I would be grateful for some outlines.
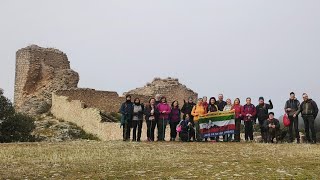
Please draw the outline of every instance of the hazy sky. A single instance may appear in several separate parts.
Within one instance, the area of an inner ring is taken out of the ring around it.
[[[226,1],[216,0],[117,0],[84,1],[80,0],[57,0],[51,1],[37,0],[0,0],[0,87],[4,89],[6,95],[12,99],[14,84],[15,52],[20,48],[33,44],[45,47],[55,47],[67,53],[73,69],[80,73],[80,86],[106,90],[112,90],[120,93],[143,85],[155,77],[165,77],[170,76],[179,78],[181,82],[196,91],[201,95],[214,96],[222,92],[229,98],[241,97],[243,99],[250,95],[256,105],[258,96],[263,96],[267,99],[272,98],[276,106],[275,112],[280,112],[291,91],[296,91],[300,100],[301,92],[308,92],[313,99],[319,100],[320,20],[320,0],[230,0]]]

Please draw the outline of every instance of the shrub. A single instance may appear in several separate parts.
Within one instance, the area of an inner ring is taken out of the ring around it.
[[[0,136],[0,142],[4,143],[13,142],[31,142],[35,141],[35,137],[31,134],[35,128],[34,120],[32,117],[22,114],[14,114],[14,115],[7,119],[2,122],[0,128],[1,135]]]

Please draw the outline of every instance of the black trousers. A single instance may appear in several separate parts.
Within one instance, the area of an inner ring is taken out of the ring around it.
[[[155,139],[155,128],[157,123],[156,121],[152,121],[148,120],[146,121],[147,125],[147,136],[149,141],[154,141]]]
[[[165,141],[166,125],[167,127],[168,120],[164,119],[159,119],[157,124],[158,132],[158,141]]]
[[[293,135],[293,129],[294,127],[295,135],[296,139],[299,140],[300,140],[299,130],[298,117],[289,116],[290,123],[289,130],[289,138],[291,142],[294,140]]]
[[[268,135],[267,130],[267,128],[266,130],[264,126],[263,126],[265,121],[268,119],[258,119],[260,129],[262,140],[267,143],[268,141],[267,133]]]
[[[241,120],[239,119],[235,119],[235,136],[234,134],[235,139],[234,140],[236,141],[240,141],[240,134]]]
[[[171,132],[170,130],[170,136],[172,139],[176,139],[177,135],[177,133],[176,128],[179,123],[180,122],[170,122],[170,128]]]
[[[130,139],[131,127],[132,123],[133,122],[129,121],[126,123],[125,124],[123,128],[123,140],[129,140]]]
[[[245,139],[246,141],[250,139],[251,140],[253,140],[253,122],[251,121],[246,121],[244,122],[245,126]]]
[[[311,140],[315,142],[316,142],[316,134],[315,127],[314,122],[315,124],[315,118],[312,116],[303,116],[304,123],[305,127],[306,138],[310,143],[311,141]],[[312,140],[310,137],[310,130],[311,132],[312,136]]]
[[[276,138],[276,139],[278,143],[278,135],[279,129],[273,128],[270,128],[266,129],[266,142],[269,143],[273,143],[275,138]]]
[[[136,140],[140,141],[142,132],[142,127],[143,121],[141,120],[134,120],[132,121],[133,135],[133,141],[137,141]]]

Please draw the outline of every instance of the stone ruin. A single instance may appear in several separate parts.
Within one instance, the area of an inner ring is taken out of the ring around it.
[[[28,114],[33,116],[42,114],[50,111],[56,118],[75,123],[86,131],[93,134],[97,135],[100,139],[105,140],[117,139],[121,137],[117,133],[111,134],[115,129],[119,130],[117,124],[108,124],[104,123],[107,115],[118,112],[120,107],[121,103],[125,101],[125,95],[131,94],[133,98],[140,98],[143,103],[147,103],[149,99],[157,94],[165,95],[170,103],[174,100],[178,100],[180,104],[189,97],[197,98],[198,94],[180,83],[178,79],[170,78],[163,79],[159,78],[155,78],[152,82],[143,87],[129,91],[121,96],[116,92],[110,91],[100,91],[88,88],[78,88],[79,77],[78,73],[70,69],[70,63],[68,60],[67,55],[59,50],[51,48],[44,48],[34,45],[25,48],[18,50],[16,54],[16,68],[15,81],[14,104],[17,111],[23,113]]]
[[[52,92],[59,90],[66,90],[76,88],[79,81],[79,77],[78,73],[70,69],[70,62],[69,62],[66,54],[56,49],[50,48],[44,48],[34,45],[32,45],[25,48],[18,50],[16,54],[16,67],[15,82],[14,101],[15,107],[18,112],[26,113],[32,115],[44,113],[50,109]]]

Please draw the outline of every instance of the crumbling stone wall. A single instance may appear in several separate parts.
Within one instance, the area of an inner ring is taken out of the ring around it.
[[[64,89],[76,88],[79,80],[79,74],[70,69],[70,63],[65,53],[53,48],[44,48],[34,45],[16,51],[16,63],[15,86],[14,101],[15,107],[18,112],[26,113],[32,115],[39,114],[47,110],[48,106],[51,106],[51,95],[53,91]]]
[[[126,93],[124,94],[131,94],[149,96],[153,97],[157,94],[160,94],[166,97],[169,103],[170,103],[175,100],[178,100],[181,106],[183,104],[184,100],[186,100],[186,102],[189,97],[193,97],[195,100],[198,96],[198,94],[179,82],[179,79],[169,77],[164,79],[159,78],[155,78],[151,83],[147,83],[144,87],[138,88],[137,88]]]
[[[97,108],[103,111],[108,112],[118,112],[120,108],[120,105],[125,101],[125,97],[120,97],[117,92],[107,91],[99,91],[92,89],[83,89],[79,88],[77,89],[63,90],[59,90],[55,92],[56,95],[61,96],[65,96],[69,98],[71,100],[81,100],[81,102],[83,102],[86,107]],[[147,103],[151,97],[142,95],[137,95],[133,94],[131,98],[140,98],[141,102],[143,103]]]

